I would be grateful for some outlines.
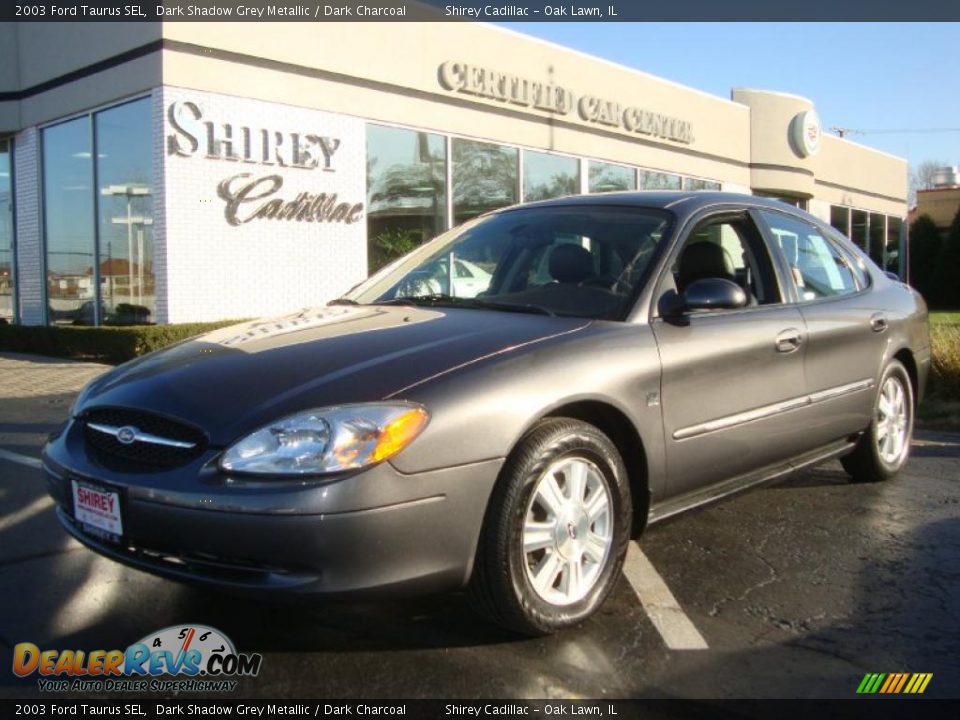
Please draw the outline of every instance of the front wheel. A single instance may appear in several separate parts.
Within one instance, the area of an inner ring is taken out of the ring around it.
[[[609,594],[621,569],[630,536],[632,510],[627,473],[617,449],[607,437],[595,427],[577,420],[556,418],[543,421],[522,440],[506,462],[490,501],[469,590],[472,605],[484,616],[509,629],[529,635],[543,635],[583,621],[594,612]]]
[[[893,360],[885,369],[881,379],[875,401],[873,418],[870,426],[860,439],[852,453],[841,459],[844,468],[856,482],[875,482],[889,479],[896,475],[906,462],[909,454],[914,418],[914,402],[912,385],[906,369],[899,361]]]

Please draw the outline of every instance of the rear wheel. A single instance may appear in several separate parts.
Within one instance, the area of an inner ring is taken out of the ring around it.
[[[608,595],[620,571],[629,539],[632,511],[626,470],[615,446],[597,427],[571,419],[548,419],[536,427],[519,444],[507,461],[490,502],[469,591],[476,610],[498,624],[528,635],[546,634],[580,622],[592,614]]]
[[[875,401],[873,418],[870,426],[860,439],[854,451],[840,460],[855,482],[875,482],[889,479],[896,475],[907,461],[913,429],[914,411],[913,390],[909,375],[901,362],[894,360],[886,367],[880,382]]]

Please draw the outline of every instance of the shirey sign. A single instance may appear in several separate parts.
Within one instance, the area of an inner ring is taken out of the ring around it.
[[[336,172],[343,139],[307,129],[285,130],[235,123],[232,118],[216,117],[207,113],[200,102],[192,100],[175,100],[169,103],[166,114],[170,130],[166,140],[168,154],[185,158],[197,157],[233,163],[236,171],[221,178],[216,185],[217,196],[224,202],[223,213],[228,224],[236,226],[259,220],[353,224],[363,219],[364,204],[357,199],[343,199],[337,190],[317,191],[303,190],[284,195],[285,175],[279,172],[285,168],[307,171]]]
[[[269,316],[327,302],[367,276],[365,123],[355,118],[306,108],[174,87],[164,86],[155,98],[154,116],[163,121],[163,131],[157,135],[163,213],[158,219],[158,257],[165,260],[163,277],[168,289],[167,321]]]

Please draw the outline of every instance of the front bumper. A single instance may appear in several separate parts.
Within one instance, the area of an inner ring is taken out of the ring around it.
[[[322,481],[254,481],[225,477],[215,469],[216,451],[212,450],[186,466],[149,472],[105,464],[84,443],[81,430],[72,422],[44,448],[43,467],[50,494],[57,503],[57,519],[73,537],[100,554],[145,571],[176,580],[223,589],[270,594],[333,594],[367,592],[430,592],[462,587],[469,578],[487,502],[503,460],[487,461],[411,475],[401,474],[389,462],[348,476]],[[119,544],[90,534],[73,519],[72,478],[120,491],[124,533]]]

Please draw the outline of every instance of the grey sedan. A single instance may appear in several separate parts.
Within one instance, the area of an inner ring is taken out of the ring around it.
[[[926,307],[918,294],[874,265],[864,253],[821,220],[776,201],[722,193],[626,193],[561,199],[507,209],[476,218],[417,249],[327,306],[220,330],[125,364],[92,382],[78,397],[68,422],[43,450],[43,465],[61,524],[78,540],[103,555],[164,577],[235,591],[281,595],[465,589],[480,613],[509,628],[534,635],[584,621],[606,599],[620,570],[629,541],[653,522],[826,459],[838,458],[856,482],[891,479],[907,460],[915,410],[931,363]],[[454,273],[459,266],[480,268],[484,284],[463,297]]]

